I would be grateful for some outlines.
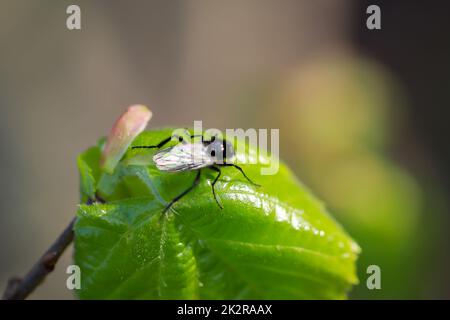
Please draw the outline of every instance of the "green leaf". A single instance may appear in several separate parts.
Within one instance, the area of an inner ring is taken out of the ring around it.
[[[213,197],[210,183],[217,173],[203,168],[200,185],[174,205],[166,216],[161,213],[168,202],[192,184],[196,172],[185,172],[173,174],[159,172],[153,164],[142,165],[155,151],[130,148],[112,174],[92,174],[99,171],[98,159],[88,155],[93,152],[91,148],[79,158],[84,160],[80,166],[82,194],[93,196],[92,189],[104,200],[106,204],[80,205],[75,226],[75,262],[82,270],[82,286],[77,295],[84,299],[264,299],[337,299],[345,297],[352,284],[357,283],[354,264],[360,248],[331,217],[323,205],[298,181],[284,164],[280,164],[280,171],[274,176],[260,175],[261,165],[242,165],[247,175],[262,187],[250,185],[237,170],[231,167],[222,168],[223,175],[215,187],[224,207],[220,210]],[[153,145],[171,135],[172,129],[141,133],[132,145]],[[257,155],[255,147],[247,147],[251,158]]]
[[[101,155],[100,149],[97,147],[92,147],[80,155],[77,160],[77,163],[80,174],[80,194],[81,200],[84,204],[89,199],[95,198],[96,188],[96,181],[100,175],[100,171],[97,165],[93,165],[91,164],[99,163]]]

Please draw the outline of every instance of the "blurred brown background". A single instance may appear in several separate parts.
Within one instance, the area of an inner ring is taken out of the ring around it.
[[[354,0],[280,1],[271,0],[233,1],[180,0],[166,1],[43,1],[3,0],[0,5],[0,158],[0,289],[9,277],[25,273],[74,215],[78,201],[77,154],[108,132],[114,120],[129,104],[140,103],[148,105],[155,114],[149,126],[192,125],[194,120],[203,120],[204,128],[280,128],[281,155],[318,196],[325,200],[336,217],[358,241],[364,250],[360,271],[361,284],[354,292],[355,298],[450,298],[447,210],[449,166],[450,161],[448,116],[450,73],[450,46],[446,36],[450,30],[449,7],[444,1],[374,1],[382,10],[382,30],[369,31],[365,24],[367,2]],[[73,298],[65,286],[65,268],[72,262],[70,249],[48,279],[31,297],[42,299]],[[386,275],[381,292],[369,292],[365,287],[364,268],[369,264],[385,265]],[[66,8],[70,3],[81,6],[82,31],[66,30]]]

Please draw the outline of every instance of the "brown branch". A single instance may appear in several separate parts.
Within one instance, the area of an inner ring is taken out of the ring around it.
[[[58,260],[67,247],[72,242],[74,237],[73,228],[76,218],[73,219],[57,239],[36,263],[24,278],[22,279],[15,277],[9,280],[2,299],[7,300],[22,300],[32,293],[37,286],[41,283],[50,272],[52,272]]]

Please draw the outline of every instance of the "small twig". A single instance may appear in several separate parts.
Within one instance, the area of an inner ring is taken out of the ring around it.
[[[15,277],[9,280],[3,296],[3,300],[22,300],[32,293],[37,286],[41,283],[50,272],[52,272],[58,260],[67,247],[72,242],[74,237],[73,228],[76,218],[74,218],[51,246],[35,264],[25,277],[22,279]]]
[[[73,229],[76,219],[74,218],[50,247],[41,257],[23,279],[16,277],[11,278],[8,282],[2,298],[4,300],[22,300],[28,297],[35,289],[46,277],[49,273],[53,271],[58,260],[65,250],[74,239],[74,234]],[[91,205],[95,203],[105,203],[104,199],[96,193],[93,199],[89,199],[86,203],[87,205]]]

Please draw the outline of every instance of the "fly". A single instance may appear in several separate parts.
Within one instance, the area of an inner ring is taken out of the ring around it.
[[[153,156],[153,160],[156,166],[160,171],[171,172],[198,171],[192,185],[169,202],[164,209],[163,213],[167,212],[171,206],[195,188],[200,183],[201,171],[205,167],[218,173],[211,185],[214,198],[218,206],[223,210],[223,207],[218,200],[215,189],[215,185],[222,174],[220,167],[228,166],[233,167],[241,172],[244,177],[252,184],[256,186],[260,186],[252,181],[245,173],[241,167],[232,163],[226,161],[232,161],[235,157],[234,147],[228,141],[212,136],[210,140],[206,141],[202,135],[190,135],[191,139],[201,137],[201,141],[191,143],[185,142],[181,136],[177,137],[180,143],[172,147],[160,149],[165,145],[172,140],[172,136],[165,139],[156,145],[148,146],[133,146],[132,149],[143,148],[150,149],[155,148],[160,150]]]

